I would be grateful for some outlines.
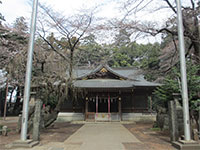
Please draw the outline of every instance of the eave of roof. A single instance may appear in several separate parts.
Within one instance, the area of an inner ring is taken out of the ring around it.
[[[156,87],[161,86],[161,84],[152,82],[144,81],[146,82],[140,82],[142,81],[138,82],[133,82],[135,81],[132,82],[134,87]]]
[[[80,88],[126,88],[143,87],[155,87],[160,86],[160,84],[149,82],[142,82],[136,81],[124,80],[108,79],[91,79],[87,80],[75,80],[73,84],[75,86],[73,87]]]
[[[78,80],[74,81],[73,85],[76,87],[81,88],[132,88],[133,86],[132,82],[126,80],[122,80],[108,79],[91,79],[87,80]]]

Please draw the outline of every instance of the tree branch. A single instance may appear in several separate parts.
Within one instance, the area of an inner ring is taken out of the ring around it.
[[[169,1],[170,0],[164,0],[174,12],[175,13],[177,13],[175,9]]]
[[[41,34],[38,35],[50,46],[52,50],[58,54],[65,60],[68,62],[69,62],[68,58],[63,54],[56,50],[52,44],[45,38],[42,36],[41,35]]]
[[[74,49],[76,45],[77,45],[80,40],[80,39],[85,33],[89,27],[92,21],[92,18],[90,17],[88,24],[85,29],[84,29],[82,33],[76,41],[73,46],[73,50]]]
[[[178,33],[174,31],[170,31],[170,30],[166,28],[163,28],[159,30],[155,30],[157,31],[157,34],[162,32],[165,31],[171,34],[172,35],[178,35]]]
[[[193,0],[189,0],[191,1],[192,9],[195,10],[195,4]]]

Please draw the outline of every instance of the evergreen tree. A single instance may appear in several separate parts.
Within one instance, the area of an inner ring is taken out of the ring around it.
[[[129,33],[128,32],[126,28],[122,29],[120,29],[118,34],[116,34],[115,39],[114,45],[118,47],[125,46],[127,46],[130,42],[130,38],[131,34]]]
[[[167,76],[164,80],[162,86],[157,88],[157,89],[154,93],[155,99],[154,104],[155,106],[159,105],[160,106],[167,107],[167,105],[168,101],[173,100],[173,93],[179,93],[181,96],[181,85],[180,83],[181,79],[180,68],[178,67],[174,67],[171,72],[171,73],[167,75]],[[199,77],[198,72],[200,69],[200,65],[195,65],[190,62],[188,62],[187,65],[187,76],[188,86],[189,100],[190,108],[194,109],[195,105],[194,106],[195,102],[200,100],[199,92],[200,90],[200,75]]]

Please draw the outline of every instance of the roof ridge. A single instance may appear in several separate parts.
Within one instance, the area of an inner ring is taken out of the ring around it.
[[[118,73],[114,70],[107,64],[101,64],[99,65],[94,69],[90,69],[90,72],[87,73],[82,76],[77,78],[78,79],[80,79],[88,76],[96,73],[99,71],[102,71],[100,70],[104,68],[113,74],[119,77],[119,78],[128,79],[130,79]]]

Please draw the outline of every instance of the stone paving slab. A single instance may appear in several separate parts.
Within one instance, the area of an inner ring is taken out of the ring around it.
[[[144,144],[145,143],[123,143],[124,147],[125,145],[126,150],[150,150],[149,146]]]
[[[104,124],[106,123],[97,124],[93,123],[95,124],[86,124],[82,127],[75,133],[67,139],[64,143],[67,145],[74,142],[80,143],[84,143],[80,146],[80,150],[125,150],[125,148],[123,144],[121,143],[142,143],[133,135],[120,123],[110,123]]]

